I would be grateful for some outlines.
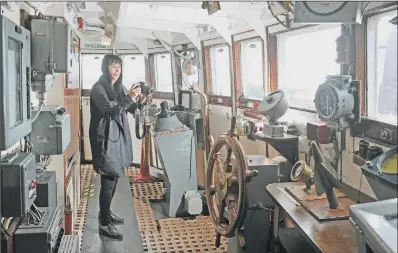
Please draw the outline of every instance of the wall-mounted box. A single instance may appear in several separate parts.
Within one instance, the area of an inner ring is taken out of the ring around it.
[[[71,71],[73,62],[71,57],[72,55],[72,31],[70,27],[67,23],[59,23],[53,20],[32,19],[31,23],[32,51],[32,69],[38,73],[52,73],[51,69],[53,69],[55,73],[68,73]]]
[[[70,115],[66,111],[66,109],[60,106],[48,105],[43,107],[36,121],[32,125],[31,141],[32,143],[32,153],[36,155],[53,155],[62,154],[65,150],[69,144],[71,139],[70,119]]]
[[[21,217],[26,215],[27,210],[29,210],[36,198],[37,194],[36,165],[35,156],[30,153],[9,153],[0,160],[1,175],[1,214],[5,217]]]

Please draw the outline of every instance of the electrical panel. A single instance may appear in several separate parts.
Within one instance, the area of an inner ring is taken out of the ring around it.
[[[1,173],[1,214],[5,217],[23,217],[32,205],[37,195],[36,188],[37,184],[36,177],[36,165],[35,156],[30,153],[9,153],[2,158],[0,163]]]
[[[43,74],[47,73],[51,75],[53,70],[56,73],[67,73],[71,71],[73,62],[72,59],[72,45],[71,43],[72,31],[70,27],[67,23],[59,23],[54,20],[33,19],[31,22],[32,50],[32,70],[38,73]]]
[[[39,222],[31,222],[27,216],[24,217],[14,235],[14,253],[39,252],[43,252],[50,253],[57,252],[61,242],[64,231],[62,227],[62,222],[63,220],[60,213],[59,206],[55,209],[47,208],[41,208],[41,214]]]
[[[32,146],[32,152],[36,155],[53,155],[62,154],[65,150],[69,144],[71,140],[71,129],[70,116],[63,107],[54,105],[45,105],[39,113],[37,119],[33,122],[32,127],[31,138]]]
[[[294,14],[294,23],[315,23],[319,24],[324,23],[333,23],[356,24],[360,24],[362,19],[362,10],[361,12],[362,4],[360,1],[320,1],[315,2],[309,1],[295,1]]]
[[[6,150],[31,132],[31,116],[30,93],[30,78],[28,77],[30,73],[30,35],[29,31],[0,15],[0,27],[1,31],[0,42],[0,105],[0,150]]]

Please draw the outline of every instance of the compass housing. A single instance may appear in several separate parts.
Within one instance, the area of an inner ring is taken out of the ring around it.
[[[351,80],[350,76],[328,76],[325,82],[319,86],[316,92],[315,97],[315,107],[319,117],[322,121],[330,123],[351,115],[355,105],[355,100],[353,92],[350,88],[350,84]]]

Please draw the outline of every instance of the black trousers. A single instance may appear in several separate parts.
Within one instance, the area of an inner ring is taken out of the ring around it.
[[[118,178],[117,178],[101,175],[101,187],[99,199],[100,212],[100,216],[101,220],[100,221],[103,226],[109,225],[111,222],[111,215],[112,213],[110,209],[112,200],[115,193],[116,187],[118,182]]]

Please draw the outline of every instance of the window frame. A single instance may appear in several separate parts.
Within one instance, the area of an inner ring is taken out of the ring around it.
[[[154,96],[155,98],[159,97],[160,98],[164,98],[163,94],[164,95],[167,97],[172,96],[174,99],[174,84],[173,65],[173,58],[171,53],[167,51],[162,51],[164,52],[157,52],[152,54],[153,60],[152,69],[153,67],[153,78],[152,82],[154,87]],[[172,90],[170,92],[162,91],[158,91],[157,75],[156,56],[159,55],[163,55],[165,54],[169,54],[170,55],[170,59],[171,79],[171,86]]]
[[[231,70],[231,66],[233,59],[231,59],[231,46],[227,43],[215,43],[217,44],[213,44],[205,46],[204,47],[204,61],[205,71],[206,89],[206,93],[209,99],[209,101],[208,99],[209,104],[221,105],[223,106],[232,107],[233,85],[233,80],[232,80],[234,76],[229,71],[230,77],[230,82],[231,96],[227,96],[217,95],[212,92],[212,79],[211,56],[211,48],[223,46],[227,46],[229,51],[229,61],[230,65],[229,67]]]
[[[360,98],[363,99],[366,106],[363,111],[364,116],[365,120],[369,120],[369,122],[376,122],[388,126],[395,128],[398,126],[389,122],[385,122],[378,119],[374,117],[369,116],[369,58],[370,56],[368,52],[370,36],[368,32],[369,30],[368,26],[370,19],[376,16],[380,16],[386,13],[393,11],[398,11],[398,9],[395,5],[395,8],[387,7],[383,9],[367,15],[363,17],[363,33],[360,39],[364,40],[361,48],[357,48],[357,52],[364,54],[363,64],[364,66],[363,75],[358,78],[362,78],[364,82],[363,87],[365,91],[360,94],[364,96]],[[377,37],[377,30],[376,32],[371,35]],[[377,65],[373,63],[373,67],[377,67]],[[374,58],[373,56],[373,60],[377,60]],[[372,52],[375,54],[377,52]],[[375,37],[371,38],[374,39]],[[371,74],[376,75],[377,74]],[[358,59],[358,54],[357,57]]]
[[[308,31],[320,31],[325,30],[329,28],[338,27],[340,26],[341,34],[342,32],[342,26],[339,24],[324,24],[320,25],[315,25],[301,26],[297,28],[285,30],[271,34],[269,38],[269,46],[268,48],[270,56],[270,92],[274,91],[281,88],[279,80],[279,74],[280,70],[279,67],[280,61],[279,62],[280,53],[279,55],[280,49],[280,45],[278,36],[281,35],[289,34],[293,35],[297,34],[297,35],[306,33]],[[315,109],[309,108],[304,107],[296,105],[289,105],[289,108],[301,111],[313,113],[317,113]],[[339,74],[343,73],[342,67]]]
[[[88,71],[84,71],[84,56],[87,55],[91,55],[102,56],[104,57],[107,53],[88,52],[86,53],[81,53],[80,59],[81,65],[81,73],[82,71],[81,78],[81,84],[82,96],[89,96],[91,91],[91,87],[90,89],[85,89],[84,86],[84,73]],[[101,71],[100,69],[96,71]],[[93,84],[94,86],[94,83]]]
[[[371,11],[372,12],[364,16],[362,24],[357,26],[355,49],[356,53],[356,71],[357,79],[362,81],[361,99],[363,108],[362,109],[363,116],[360,123],[356,126],[352,135],[359,138],[364,139],[383,146],[392,147],[397,145],[397,134],[398,136],[397,125],[383,122],[368,116],[367,99],[368,87],[367,76],[368,78],[367,56],[367,24],[370,17],[397,9],[396,3],[393,5],[389,4]],[[386,129],[392,132],[392,140],[382,140],[380,137],[380,133]]]
[[[118,56],[122,58],[122,62],[124,63],[124,57],[127,56],[135,56],[133,55],[143,56],[144,58],[144,63],[145,69],[144,74],[145,78],[145,82],[147,82],[148,65],[148,61],[143,54],[139,53],[122,53],[117,55],[120,55]],[[123,70],[123,73],[125,73],[124,70],[124,66],[122,66]],[[126,85],[125,87],[128,89],[128,88]],[[122,76],[125,77],[125,74]]]
[[[259,36],[255,36],[234,41],[233,45],[234,67],[234,75],[235,73],[234,82],[234,87],[236,92],[235,96],[235,100],[237,103],[237,108],[242,109],[254,109],[258,108],[259,104],[262,100],[257,98],[250,97],[244,96],[244,90],[242,77],[242,52],[241,47],[242,43],[252,41],[261,41],[262,54],[263,74],[263,88],[265,96],[270,92],[270,88],[268,80],[269,75],[268,66],[267,56],[268,48],[268,43]]]

